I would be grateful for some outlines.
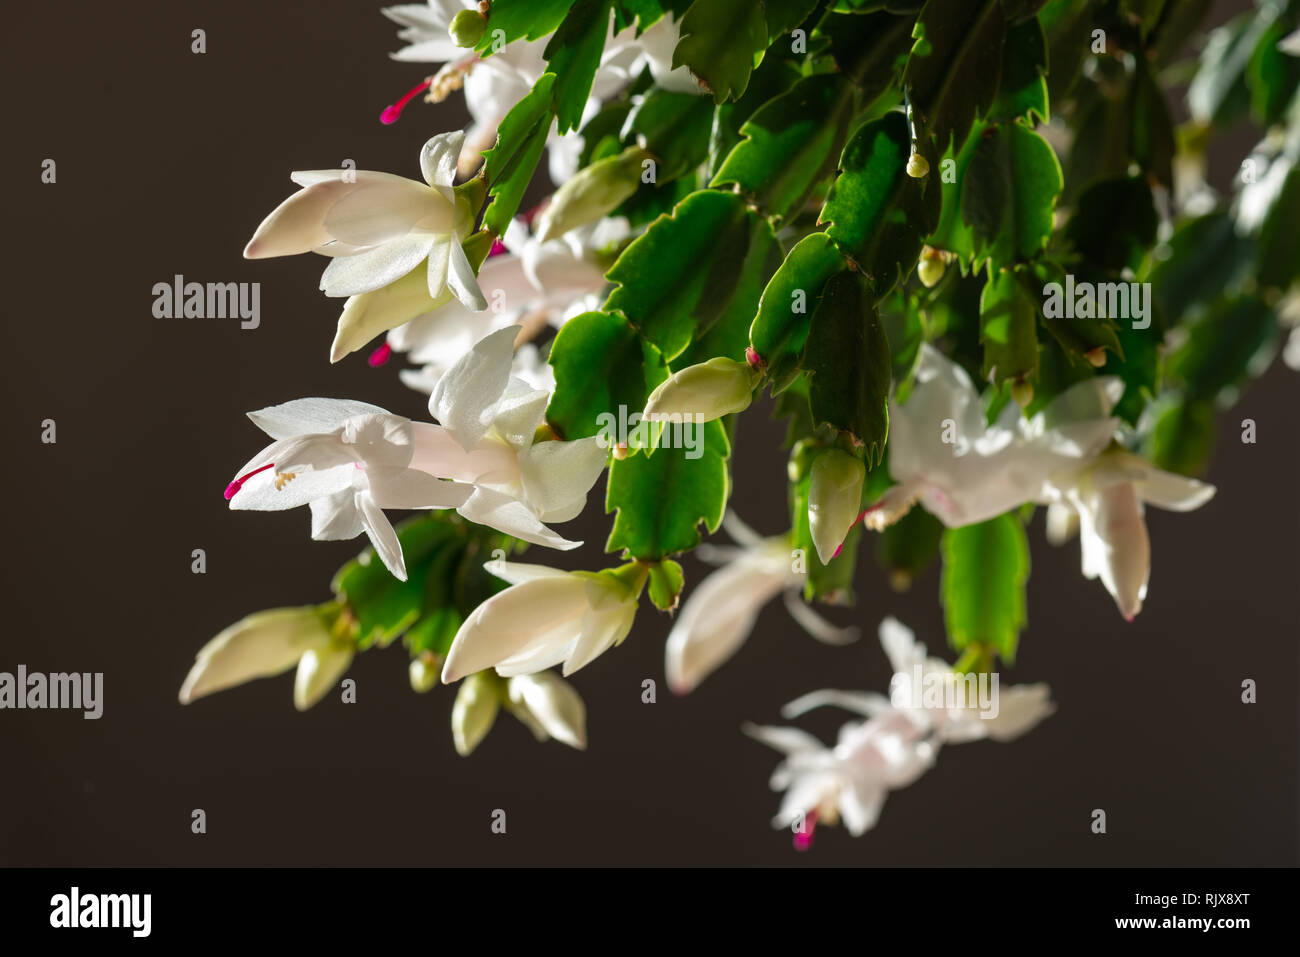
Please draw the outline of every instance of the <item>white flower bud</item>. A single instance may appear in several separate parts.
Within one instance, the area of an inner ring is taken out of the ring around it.
[[[720,357],[675,372],[649,395],[642,417],[647,420],[676,418],[684,422],[706,422],[730,413],[742,411],[751,404],[753,391],[762,375],[746,363]]]
[[[861,495],[866,471],[862,461],[839,449],[832,449],[819,456],[811,467],[808,509],[810,532],[819,557],[823,564],[830,563],[860,514]]]
[[[587,743],[585,705],[575,689],[552,671],[543,671],[530,675],[522,675],[510,678],[507,684],[507,695],[511,711],[541,738],[549,736],[575,749],[584,750]]]
[[[468,756],[475,749],[491,728],[497,715],[501,701],[498,680],[489,672],[480,672],[471,675],[462,682],[454,704],[451,719],[454,746],[461,756]]]
[[[295,678],[294,697],[295,707],[300,711],[308,710],[336,685],[351,664],[356,649],[350,645],[333,644],[322,648],[309,650],[301,657]]]
[[[316,607],[271,609],[251,615],[225,629],[200,650],[180,692],[180,702],[188,703],[202,696],[258,678],[280,674],[293,667],[309,649],[328,647],[331,634]]]
[[[600,219],[615,209],[636,191],[641,181],[642,163],[651,157],[644,149],[633,146],[618,155],[601,160],[584,169],[558,189],[540,218],[537,239],[543,243],[556,238],[575,228]]]

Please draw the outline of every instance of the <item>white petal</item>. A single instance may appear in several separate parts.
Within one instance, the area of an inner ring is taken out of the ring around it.
[[[343,243],[356,246],[370,246],[387,243],[403,238],[413,231],[430,232],[447,232],[451,230],[455,213],[454,206],[438,193],[412,180],[390,175],[363,171],[356,174],[355,188],[342,194],[327,212],[323,224],[330,237]]]
[[[852,643],[858,639],[860,632],[856,626],[837,626],[823,618],[808,604],[802,600],[798,591],[793,589],[785,591],[783,598],[786,609],[793,619],[816,640],[832,645],[843,645]]]
[[[471,450],[486,433],[491,423],[495,406],[508,385],[514,343],[519,327],[511,326],[493,333],[479,342],[442,377],[430,398],[429,411],[456,439],[465,450]]]
[[[390,572],[401,581],[405,581],[407,577],[401,545],[395,531],[380,507],[373,501],[367,492],[358,492],[356,499],[356,503],[361,513],[362,523],[378,555]]]
[[[812,735],[800,729],[790,727],[760,726],[752,724],[745,724],[742,729],[746,735],[783,753],[789,755],[820,752],[826,750],[822,742]]]
[[[876,693],[832,690],[828,689],[808,693],[790,702],[781,709],[782,718],[794,719],[816,708],[829,706],[842,708],[869,717],[874,717],[891,708],[889,700],[884,696]]]
[[[333,432],[341,427],[345,421],[354,416],[370,414],[388,415],[387,411],[379,407],[358,401],[321,398],[305,398],[247,413],[249,419],[273,439],[286,439],[301,435]]]
[[[424,270],[414,269],[395,282],[374,291],[349,298],[340,317],[331,352],[331,362],[336,362],[367,343],[377,335],[440,307],[452,299],[448,291],[439,300],[429,296],[427,274]]]
[[[891,616],[883,619],[879,629],[879,638],[894,673],[910,673],[914,664],[924,660],[926,650],[917,643],[913,632],[896,619]]]
[[[540,442],[520,454],[519,463],[525,496],[542,521],[549,522],[564,522],[575,518],[583,509],[589,491],[604,470],[609,455],[594,437],[565,442],[556,441]]]
[[[474,490],[472,485],[443,480],[416,469],[372,467],[365,470],[371,497],[381,509],[395,509],[456,508],[465,503]]]
[[[568,573],[560,569],[532,563],[511,562],[503,560],[494,560],[484,563],[483,567],[493,575],[511,584],[516,584],[541,578],[567,577]]]
[[[1014,686],[999,694],[999,710],[996,717],[984,719],[990,739],[1004,742],[1019,737],[1056,711],[1055,705],[1050,699],[1050,688],[1045,684],[1040,684]]]
[[[1150,544],[1140,501],[1132,483],[1122,483],[1103,490],[1095,495],[1094,531],[1102,546],[1098,558],[1101,579],[1114,598],[1123,616],[1131,621],[1141,609],[1146,592],[1150,566]]]
[[[486,310],[487,304],[479,285],[477,278],[460,242],[456,237],[450,238],[448,271],[446,279],[447,286],[464,306],[472,311],[479,312]]]
[[[531,543],[561,550],[569,550],[580,546],[583,542],[569,540],[547,528],[527,506],[505,494],[480,487],[458,511],[466,519],[492,528]]]
[[[356,490],[350,483],[347,487],[333,494],[312,500],[310,504],[312,519],[312,538],[319,541],[350,540],[364,531],[361,514],[356,506]]]
[[[455,131],[436,135],[427,141],[421,150],[420,163],[425,182],[432,186],[450,187],[454,185],[458,160],[465,137],[463,131]]]
[[[581,633],[572,651],[565,661],[562,674],[567,677],[584,667],[610,648],[622,642],[630,631],[634,622],[637,606],[634,600],[619,602],[616,606],[607,610],[591,608],[584,617]],[[594,583],[589,583],[588,590],[597,587]]]
[[[349,297],[373,291],[393,283],[414,270],[430,255],[433,233],[412,233],[392,240],[359,255],[333,259],[322,275],[320,287],[329,297]]]
[[[780,573],[766,573],[751,561],[738,561],[709,574],[689,594],[669,634],[665,648],[665,670],[670,689],[677,694],[688,693],[737,652],[751,632],[761,607],[785,587],[786,579]]]
[[[532,387],[522,380],[511,376],[505,390],[493,409],[492,426],[499,436],[516,449],[526,450],[532,445],[537,428],[543,423],[544,412],[550,397],[547,392]]]
[[[564,630],[570,637],[575,636],[588,606],[585,585],[581,579],[567,575],[560,577],[545,577],[512,586],[492,597],[475,609],[461,626],[449,650],[442,676],[443,683],[451,683],[466,675],[492,667],[518,653],[540,637],[552,636],[558,630]]]

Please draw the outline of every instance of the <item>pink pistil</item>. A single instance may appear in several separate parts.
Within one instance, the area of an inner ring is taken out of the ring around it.
[[[373,368],[377,368],[386,364],[391,357],[392,349],[388,343],[384,343],[373,351],[368,358],[368,365]]]
[[[400,117],[403,109],[414,98],[429,88],[430,80],[426,79],[403,96],[400,100],[384,109],[379,120],[385,125],[393,125]]]
[[[224,494],[226,500],[229,500],[237,494],[245,482],[253,476],[266,470],[274,467],[274,463],[270,463],[237,478],[228,485]]]
[[[816,811],[809,811],[805,817],[803,831],[795,833],[793,843],[795,849],[802,852],[810,849],[812,845],[818,816]]]

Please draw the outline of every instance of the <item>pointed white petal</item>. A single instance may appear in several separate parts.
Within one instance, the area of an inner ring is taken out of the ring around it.
[[[519,327],[511,326],[491,334],[479,342],[442,377],[430,398],[429,411],[456,439],[466,451],[472,449],[486,433],[491,423],[496,404],[506,389],[509,380],[514,341]]]
[[[445,292],[441,298],[430,298],[427,282],[427,273],[417,268],[390,284],[374,291],[349,298],[338,321],[337,331],[331,351],[331,362],[336,362],[383,333],[445,304],[451,300],[451,293]]]
[[[366,252],[353,256],[333,259],[322,275],[320,287],[328,297],[351,297],[376,290],[395,282],[417,268],[430,253],[432,245],[432,233],[412,233],[392,240]]]
[[[401,545],[395,531],[380,507],[375,503],[368,493],[363,491],[357,494],[356,503],[361,515],[362,523],[378,555],[390,572],[401,581],[405,581],[407,577]]]
[[[301,435],[333,432],[342,426],[345,421],[354,416],[372,414],[387,415],[387,411],[379,407],[358,401],[321,398],[305,398],[247,413],[249,419],[273,439],[286,439]]]
[[[351,646],[329,646],[307,651],[300,660],[295,678],[294,703],[297,710],[304,711],[310,708],[335,686],[350,666],[355,652]]]
[[[435,135],[424,144],[420,156],[420,164],[425,181],[431,186],[439,186],[450,187],[454,185],[458,159],[466,136],[461,130]]]

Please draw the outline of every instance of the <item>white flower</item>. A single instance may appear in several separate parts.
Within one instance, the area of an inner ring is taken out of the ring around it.
[[[701,545],[696,555],[704,561],[712,557],[731,560],[701,581],[688,596],[670,632],[665,647],[665,670],[670,689],[678,695],[690,692],[738,651],[752,631],[760,609],[777,594],[785,593],[787,608],[800,624],[815,637],[828,643],[841,644],[854,639],[857,629],[840,629],[819,617],[798,595],[806,574],[796,566],[790,543],[786,536],[764,539],[728,512],[723,525],[741,547],[735,548]]]
[[[203,696],[259,678],[277,675],[298,665],[294,701],[299,711],[309,709],[333,686],[350,665],[354,652],[352,645],[335,643],[319,610],[312,607],[276,609],[253,614],[228,627],[201,648],[180,692],[180,703],[187,704]]]
[[[425,144],[420,159],[425,184],[386,173],[355,170],[324,170],[292,173],[291,178],[304,188],[286,200],[263,221],[243,252],[246,258],[264,258],[313,251],[333,258],[322,277],[321,288],[331,297],[357,296],[390,285],[427,262],[424,275],[428,296],[437,301],[452,294],[470,309],[481,310],[487,306],[460,240],[473,228],[474,211],[453,193],[456,161],[465,135],[459,132],[436,135]]]
[[[894,670],[890,699],[875,693],[829,690],[813,692],[787,704],[781,712],[789,720],[820,706],[835,706],[864,715],[867,720],[843,725],[835,748],[827,749],[815,738],[796,728],[747,727],[747,733],[787,755],[773,775],[771,787],[787,791],[773,826],[783,828],[801,822],[805,827],[796,833],[796,847],[807,847],[815,823],[835,824],[841,816],[850,832],[857,837],[875,824],[888,792],[909,785],[934,764],[942,744],[967,742],[984,738],[1007,742],[1025,733],[1054,711],[1047,685],[1017,685],[1000,693],[989,713],[970,703],[942,698],[935,704],[917,686],[958,678],[947,663],[930,657],[911,631],[892,618],[884,619],[879,637]]]
[[[565,549],[579,546],[554,532],[543,523],[568,521],[578,516],[585,504],[587,494],[605,467],[607,455],[595,436],[573,441],[534,441],[535,434],[542,425],[549,394],[510,376],[517,326],[497,331],[481,341],[438,380],[429,400],[429,410],[441,425],[415,424],[416,447],[411,466],[434,475],[475,485],[473,493],[457,510],[463,517],[532,543]]]
[[[874,827],[889,791],[910,785],[933,764],[935,751],[927,742],[918,740],[918,729],[904,711],[890,710],[864,722],[852,722],[842,727],[835,747],[827,748],[816,738],[796,728],[747,726],[746,733],[786,755],[773,773],[769,786],[786,792],[772,826],[785,829],[802,823],[796,831],[796,847],[807,848],[818,823],[835,826],[841,819],[852,836],[859,836]]]
[[[489,256],[479,272],[478,281],[489,303],[489,310],[473,313],[454,301],[389,331],[387,343],[393,351],[407,353],[411,362],[424,366],[423,370],[402,373],[403,382],[428,394],[439,376],[481,339],[501,328],[520,323],[526,339],[547,325],[557,328],[574,315],[599,307],[598,296],[607,284],[599,254],[628,235],[628,223],[621,219],[608,219],[545,244],[539,242],[519,220],[512,223],[504,237],[506,252]],[[529,375],[520,370],[514,374],[537,387],[551,391],[555,384],[547,366],[544,374]]]
[[[867,527],[879,529],[893,522],[917,500],[950,528],[985,521],[1042,496],[1049,477],[1095,456],[1114,435],[1119,422],[1109,416],[1124,387],[1116,377],[1092,377],[1067,389],[1031,420],[1025,421],[1017,404],[1010,402],[992,425],[986,425],[984,407],[966,372],[929,345],[923,345],[914,387],[905,405],[890,401],[889,469],[896,482],[863,516]]]
[[[365,531],[382,561],[397,578],[405,580],[405,565],[398,538],[382,509],[448,508],[463,505],[474,490],[469,486],[445,481],[411,466],[416,443],[413,422],[364,403],[310,397],[248,414],[254,423],[276,441],[251,458],[225,492],[232,509],[280,510],[308,504],[312,514],[312,537],[318,540],[351,539]]]
[[[1137,455],[1116,448],[1105,451],[1080,469],[1056,477],[1043,496],[1057,511],[1057,523],[1051,537],[1058,542],[1069,535],[1058,509],[1067,508],[1077,515],[1081,541],[1083,574],[1090,579],[1100,577],[1124,617],[1130,621],[1139,613],[1145,598],[1150,571],[1150,542],[1144,518],[1144,503],[1176,511],[1191,511],[1206,503],[1216,492],[1212,485],[1160,470]]]
[[[646,575],[644,567],[635,565],[599,573],[566,572],[540,565],[494,561],[484,567],[513,584],[480,605],[461,626],[449,650],[442,676],[444,684],[492,667],[503,677],[534,674],[563,662],[563,675],[567,677],[625,638],[631,628]]]
[[[390,55],[393,59],[402,61],[442,63],[459,58],[465,52],[454,43],[449,34],[450,21],[462,10],[475,8],[477,4],[460,0],[428,0],[427,4],[403,4],[382,9],[383,14],[404,28],[398,32],[399,37],[409,45]]]
[[[547,68],[544,52],[549,40],[515,41],[483,58],[455,46],[448,33],[451,18],[467,6],[448,0],[430,0],[430,10],[412,4],[386,9],[385,14],[405,28],[398,35],[410,45],[392,56],[398,60],[452,64],[443,71],[447,76],[447,83],[435,76],[433,97],[436,101],[463,83],[466,105],[473,121],[459,155],[460,172],[468,176],[479,165],[481,152],[493,145],[499,124],[512,107],[527,95]],[[631,27],[615,35],[611,16],[610,30],[593,80],[591,94],[584,110],[583,124],[600,109],[601,102],[627,85],[641,69],[643,51]],[[553,182],[560,183],[572,175],[583,141],[575,132],[560,136],[553,129],[547,139]]]

